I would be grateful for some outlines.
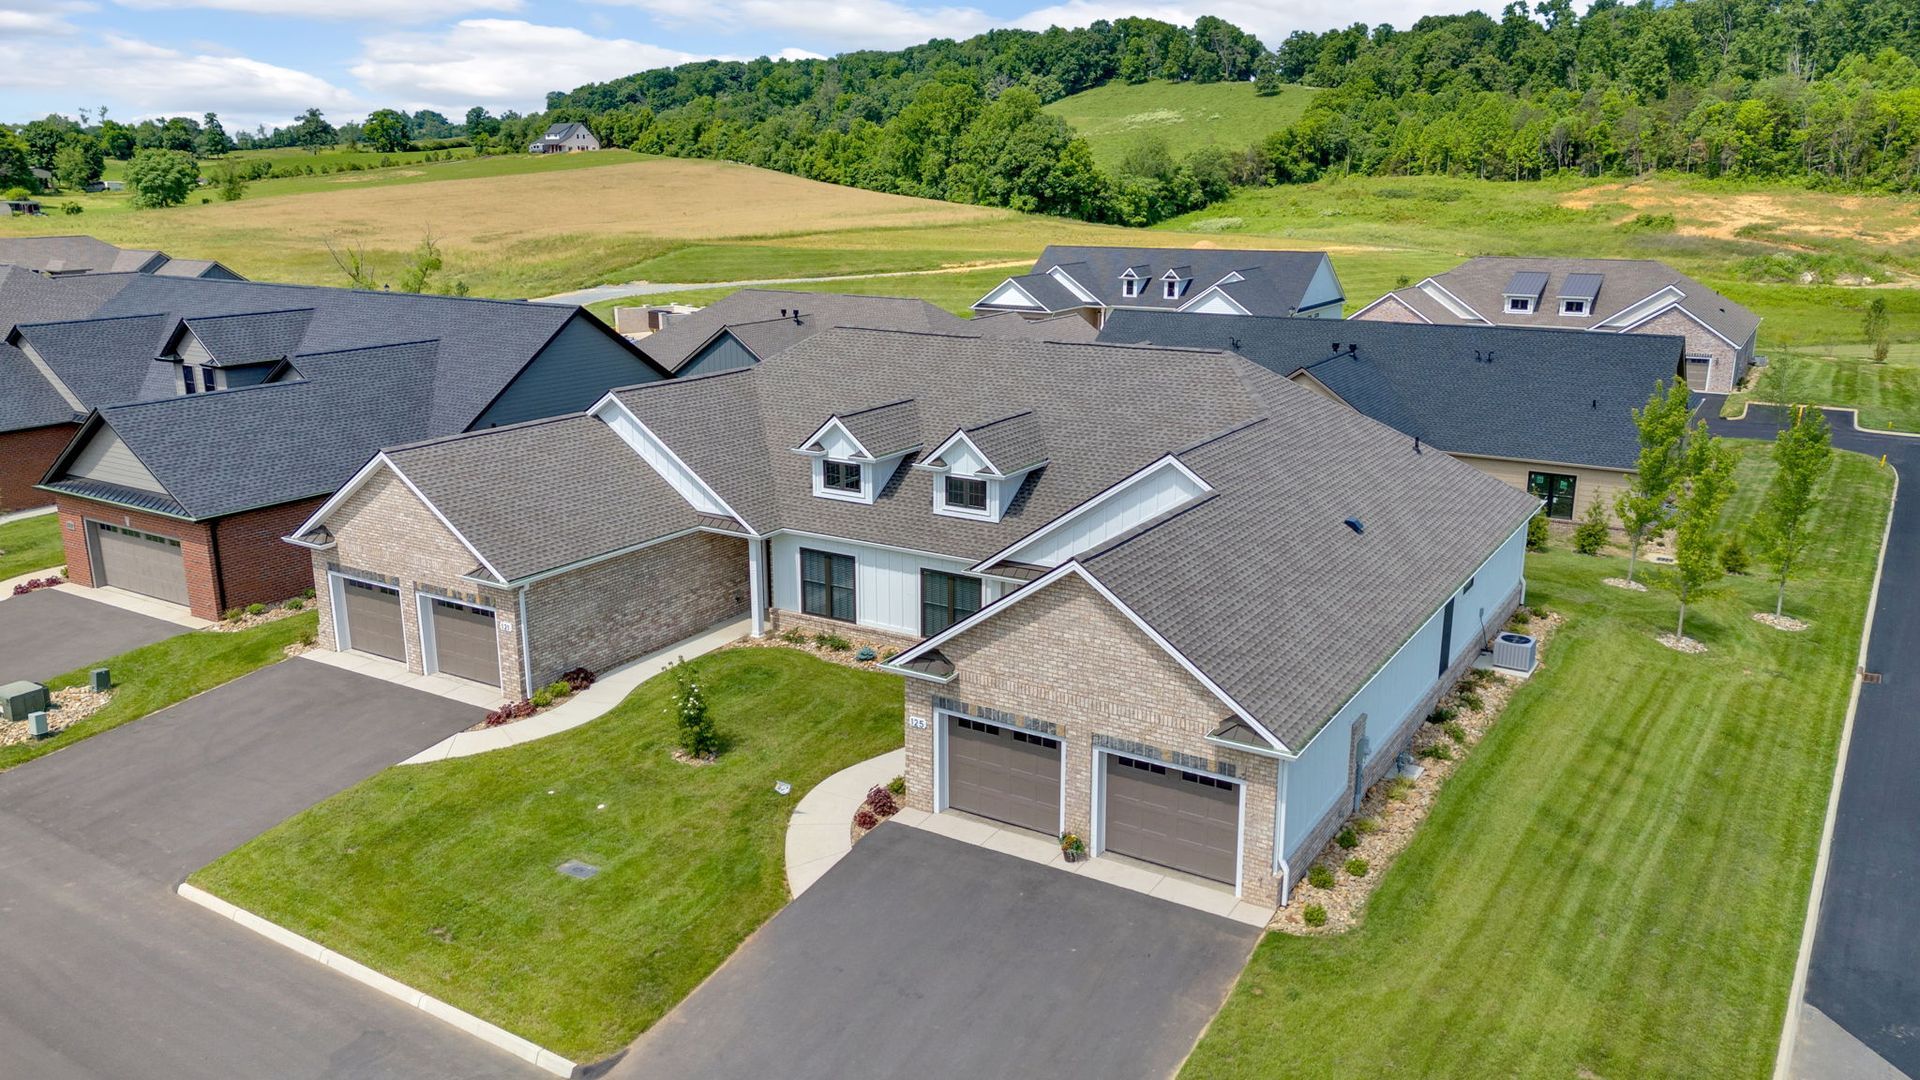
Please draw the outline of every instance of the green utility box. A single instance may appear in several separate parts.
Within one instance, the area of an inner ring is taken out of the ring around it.
[[[112,685],[109,668],[94,668],[90,674],[90,682],[91,690],[95,692],[104,692],[110,689]]]
[[[50,735],[48,717],[46,711],[35,711],[30,714],[29,718],[31,735],[36,739],[44,739]]]
[[[0,686],[0,718],[10,722],[26,721],[30,713],[47,710],[49,706],[49,695],[44,685],[28,681],[17,681]]]

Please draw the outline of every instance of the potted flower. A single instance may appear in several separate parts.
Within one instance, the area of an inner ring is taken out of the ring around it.
[[[1076,863],[1084,860],[1087,856],[1087,849],[1084,841],[1074,833],[1065,833],[1060,838],[1060,844],[1063,857],[1067,863]]]

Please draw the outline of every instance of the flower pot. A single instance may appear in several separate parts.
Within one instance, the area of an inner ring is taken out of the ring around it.
[[[1063,849],[1062,852],[1065,862],[1071,864],[1083,861],[1088,857],[1084,849]]]

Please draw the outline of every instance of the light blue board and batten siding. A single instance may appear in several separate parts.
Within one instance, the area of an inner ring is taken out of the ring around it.
[[[1352,728],[1358,717],[1366,716],[1365,736],[1371,740],[1369,762],[1394,749],[1385,742],[1415,706],[1421,703],[1439,680],[1445,604],[1334,717],[1296,760],[1288,763],[1285,852],[1297,876],[1314,853],[1295,850],[1334,804],[1350,797]],[[1479,647],[1493,627],[1487,624],[1497,606],[1519,586],[1524,572],[1525,534],[1524,525],[1505,542],[1475,575],[1471,590],[1454,594],[1454,617],[1449,664]]]
[[[1013,549],[1006,557],[1011,561],[1052,568],[1205,493],[1205,489],[1185,472],[1168,462],[1139,476],[1045,534]]]
[[[1345,293],[1335,273],[1330,259],[1323,258],[1312,279],[1304,291],[1298,309],[1312,317],[1339,319],[1343,317],[1342,303]],[[1325,306],[1315,310],[1320,304]]]
[[[717,338],[698,350],[675,374],[680,378],[713,374],[752,366],[759,362],[759,358],[729,332],[722,332]]]
[[[590,407],[610,389],[659,380],[658,370],[637,357],[610,333],[595,325],[591,316],[576,313],[470,427],[480,429],[582,411]]]
[[[771,550],[773,579],[772,604],[776,609],[801,612],[800,581],[800,552],[802,548],[852,556],[856,563],[856,620],[859,625],[913,637],[920,637],[921,570],[929,569],[964,575],[971,564],[967,560],[924,554],[842,540],[830,540],[784,533],[772,537]],[[1004,583],[994,579],[985,579],[982,590],[982,605],[1000,597]]]

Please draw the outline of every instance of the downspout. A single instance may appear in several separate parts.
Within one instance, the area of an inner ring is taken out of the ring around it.
[[[530,638],[527,623],[527,596],[528,586],[523,585],[517,590],[518,596],[519,630],[520,634],[523,672],[523,699],[530,699],[533,691],[531,671]]]
[[[222,519],[216,519],[207,525],[208,543],[215,603],[214,619],[219,619],[227,609],[223,569],[219,556],[218,530]]]
[[[1274,869],[1282,878],[1280,897],[1280,906],[1285,907],[1289,902],[1292,883],[1290,865],[1284,854],[1287,814],[1287,796],[1290,773],[1290,762],[1282,759],[1279,763],[1274,850]]]

